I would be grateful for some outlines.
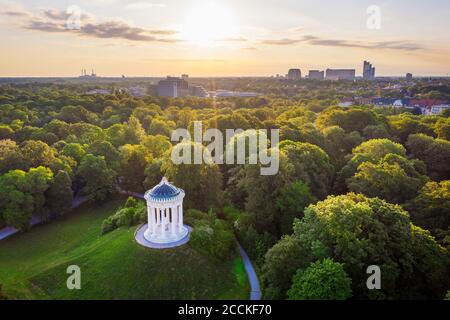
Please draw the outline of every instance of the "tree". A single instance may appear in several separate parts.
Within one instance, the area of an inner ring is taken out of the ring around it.
[[[145,136],[142,140],[141,145],[143,145],[154,158],[161,158],[165,155],[164,154],[170,151],[172,147],[172,145],[168,137],[160,135],[155,135],[157,136]]]
[[[32,168],[27,172],[20,170],[12,170],[0,177],[0,212],[2,212],[2,220],[8,225],[23,230],[27,229],[33,214],[43,219],[47,218],[47,209],[45,205],[45,194],[53,180],[53,175],[49,168],[42,167]]]
[[[108,196],[114,192],[114,183],[116,174],[113,170],[108,168],[103,157],[88,154],[83,157],[76,173],[83,179],[84,185],[82,192],[87,196],[90,201],[104,201]]]
[[[362,143],[353,150],[352,154],[354,155],[361,154],[365,154],[375,160],[380,160],[388,154],[396,154],[403,157],[406,157],[406,149],[400,144],[392,141],[388,139],[372,139]]]
[[[49,146],[45,143],[41,141],[28,140],[23,143],[21,147],[21,150],[25,164],[26,169],[42,166],[49,166],[55,158],[55,151]]]
[[[235,205],[249,213],[253,224],[257,232],[261,234],[265,232],[269,232],[273,235],[279,235],[279,213],[274,200],[278,197],[282,188],[295,180],[295,176],[291,175],[293,168],[289,165],[286,155],[280,152],[278,155],[279,170],[277,174],[273,175],[261,175],[262,164],[247,164],[233,167],[229,169],[230,176],[228,181],[227,190],[227,196]],[[274,150],[268,150],[270,153]]]
[[[402,203],[416,196],[421,187],[424,185],[428,178],[419,173],[414,166],[414,162],[410,161],[395,154],[388,154],[378,163],[365,162],[359,165],[356,174],[347,180],[348,190],[358,193],[362,193],[370,197],[379,197],[394,203]]]
[[[294,180],[301,180],[307,184],[311,190],[313,194],[319,198],[323,198],[327,196],[330,189],[334,172],[334,168],[331,164],[328,156],[322,149],[317,146],[307,143],[294,142],[287,140],[280,142],[280,152],[286,155],[288,164],[291,168],[291,175]]]
[[[49,167],[55,175],[61,170],[67,172],[72,179],[74,176],[74,171],[76,168],[78,163],[73,158],[62,155],[59,155],[57,159],[56,157],[49,165]]]
[[[115,124],[106,129],[107,138],[116,148],[127,143],[125,139],[126,139],[125,134],[125,125],[121,124]]]
[[[299,219],[303,218],[303,211],[308,205],[317,201],[315,197],[311,193],[309,187],[301,181],[295,181],[282,189],[276,200],[276,206],[280,212],[279,223],[280,234],[288,234],[292,233],[292,226],[295,218]]]
[[[27,185],[26,172],[19,170],[14,170],[0,176],[0,212],[1,218],[7,225],[23,230],[28,229],[34,208],[32,195],[27,192]]]
[[[439,181],[442,180],[450,179],[450,141],[439,139],[435,139],[432,137],[422,134],[414,134],[409,136],[406,145],[412,156],[425,162],[426,166],[431,178]]]
[[[125,143],[130,144],[139,144],[141,140],[145,135],[145,132],[140,122],[136,117],[132,116],[129,119],[128,123],[125,125],[124,130],[124,137]]]
[[[292,236],[282,238],[267,254],[263,271],[266,290],[270,293],[276,293],[275,298],[284,298],[287,291],[291,286],[293,277],[298,269],[306,270],[310,263],[331,257],[335,262],[342,263],[345,271],[352,280],[352,292],[355,299],[441,299],[447,290],[446,284],[448,259],[445,249],[438,245],[429,233],[411,224],[408,213],[399,206],[387,203],[383,200],[350,193],[346,195],[331,197],[307,208],[303,220],[294,222],[294,232]],[[383,271],[383,290],[375,292],[366,289],[367,275],[365,271],[367,267],[374,264],[378,265]]]
[[[54,178],[54,180],[49,189],[47,193],[47,203],[51,212],[57,215],[63,215],[72,207],[73,195],[72,186],[72,182],[70,176],[64,171],[59,171]]]
[[[154,160],[150,163],[149,163],[145,169],[145,176],[144,185],[145,189],[149,189],[153,187],[158,184],[161,180],[163,176],[161,171],[162,161],[160,160]]]
[[[340,193],[348,192],[347,180],[354,176],[361,164],[365,162],[369,162],[376,164],[389,154],[394,154],[402,157],[406,157],[406,149],[400,144],[387,139],[372,139],[362,143],[358,146],[354,148],[352,154],[348,158],[347,164],[343,167],[337,175],[334,187],[334,191]]]
[[[81,106],[64,106],[60,111],[59,115],[57,115],[58,118],[64,122],[73,123],[81,122],[94,123],[98,121],[98,116],[94,113],[90,112],[83,107]]]
[[[334,262],[332,259],[327,258],[323,260],[312,263],[305,271],[299,270],[294,277],[292,285],[288,292],[288,296],[290,300],[345,300],[351,297],[351,280],[346,273],[342,264]]]
[[[67,143],[69,144],[65,145],[61,152],[62,155],[73,158],[78,164],[79,164],[82,158],[86,155],[86,151],[84,147],[81,144],[77,143]]]
[[[411,219],[418,225],[430,230],[440,229],[445,230],[450,226],[450,180],[446,180],[439,182],[430,181],[421,189],[417,197],[408,202],[406,206],[411,215]]]
[[[390,137],[389,133],[384,125],[370,125],[366,127],[365,127],[363,131],[364,136],[367,140],[372,139],[382,139],[386,138],[389,139]]]
[[[91,144],[96,141],[100,141],[104,140],[107,136],[106,132],[104,132],[102,128],[92,124],[81,122],[83,123],[76,123],[71,125],[70,128],[71,135],[65,139],[69,142],[77,142],[83,144]]]
[[[348,133],[354,131],[358,131],[362,134],[363,129],[370,125],[377,125],[381,123],[377,116],[373,111],[367,109],[359,108],[350,108],[346,109],[338,108],[329,108],[318,115],[316,122],[317,126],[322,129],[332,126],[339,126],[344,129]]]
[[[46,205],[46,199],[45,195],[50,186],[53,182],[54,177],[52,171],[48,168],[40,166],[36,168],[31,168],[26,175],[27,185],[26,191],[33,197],[33,214],[39,217],[44,220],[48,218],[48,208]]]
[[[326,140],[326,146],[325,150],[329,156],[336,169],[342,168],[345,164],[345,156],[350,153],[351,153],[352,149],[361,143],[362,139],[358,132],[355,132],[348,134],[339,126],[326,127],[322,132]]]
[[[435,133],[437,134],[438,138],[443,139],[450,141],[450,118],[442,118],[438,120],[435,126]]]
[[[281,131],[280,140],[289,140],[299,142],[306,142],[318,146],[323,149],[326,149],[327,145],[326,140],[322,132],[315,128],[315,126],[311,123],[306,123],[308,124],[303,124],[298,127],[294,125],[290,125],[289,127],[285,126],[281,127]]]
[[[8,125],[1,125],[0,123],[0,140],[3,139],[9,139],[13,138],[14,132]]]
[[[429,134],[433,134],[432,128],[421,122],[421,116],[415,116],[405,113],[404,114],[393,116],[389,118],[389,124],[391,135],[399,138],[402,143],[406,141],[409,135],[419,133]]]
[[[12,140],[7,139],[5,140],[0,140],[0,174],[5,173],[13,169],[23,169],[24,166],[22,154],[20,149],[16,142]]]
[[[120,154],[118,150],[108,141],[97,141],[88,146],[87,152],[96,156],[103,156],[109,168],[110,168],[116,171],[119,170],[120,162]]]
[[[293,277],[299,268],[304,268],[306,269],[311,258],[304,259],[303,255],[305,251],[301,246],[297,238],[293,235],[285,235],[268,251],[265,257],[265,262],[262,269],[262,279],[264,287],[264,297],[268,299],[285,299],[287,296],[287,290],[291,287]]]
[[[177,165],[170,159],[166,159],[162,167],[162,171],[170,181],[179,187],[185,190],[186,194],[185,203],[187,208],[196,208],[207,212],[211,208],[220,208],[222,203],[222,175],[217,164],[194,164],[193,157],[190,164]],[[191,142],[185,142],[175,145],[173,152],[181,155],[186,148],[194,147],[195,144]],[[198,147],[204,150],[204,146],[198,145]]]
[[[160,135],[170,137],[172,132],[171,128],[165,121],[160,119],[154,118],[151,123],[148,130],[148,134],[153,135]]]
[[[147,151],[143,146],[139,145],[126,145],[120,147],[121,161],[120,172],[120,184],[123,189],[130,191],[135,191],[139,192],[143,191],[143,183],[145,179],[145,170],[147,166],[151,161],[151,157]]]

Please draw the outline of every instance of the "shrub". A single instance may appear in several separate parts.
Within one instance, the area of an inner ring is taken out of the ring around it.
[[[219,260],[228,258],[234,250],[235,246],[234,234],[226,221],[215,218],[212,212],[208,214],[195,210],[189,210],[188,215],[194,228],[191,234],[190,243],[192,247],[201,253]],[[197,219],[194,218],[196,215]]]
[[[145,204],[131,197],[129,197],[123,207],[119,209],[112,215],[104,220],[102,224],[102,234],[105,234],[114,230],[122,226],[129,227],[145,221],[147,217]]]

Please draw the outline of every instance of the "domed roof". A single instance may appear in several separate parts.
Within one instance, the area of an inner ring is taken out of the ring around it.
[[[164,177],[159,184],[155,186],[155,187],[148,191],[148,195],[152,198],[160,200],[161,199],[167,199],[175,197],[179,195],[181,190],[177,188],[168,182],[168,180]]]

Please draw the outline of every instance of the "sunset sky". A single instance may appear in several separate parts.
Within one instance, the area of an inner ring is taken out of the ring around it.
[[[450,2],[446,0],[369,0],[314,0],[219,0],[215,1],[193,0],[96,0],[20,1],[0,0],[0,77],[13,76],[77,76],[82,68],[94,69],[101,76],[161,76],[187,73],[193,76],[262,76],[286,73],[289,68],[298,67],[305,75],[309,69],[344,68],[355,68],[360,76],[363,60],[370,60],[377,69],[377,75],[404,75],[407,71],[417,75],[450,75]],[[370,15],[366,11],[372,4],[380,7],[380,29],[368,29],[367,22]],[[81,9],[80,29],[67,29],[67,23],[76,22],[76,15],[67,15],[67,10],[74,5]]]

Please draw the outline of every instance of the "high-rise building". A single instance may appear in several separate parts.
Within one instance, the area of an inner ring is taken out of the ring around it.
[[[301,78],[301,70],[299,69],[290,69],[288,72],[287,76],[288,80],[300,80]]]
[[[406,80],[408,81],[412,81],[413,77],[414,76],[410,73],[407,73],[406,76]]]
[[[324,80],[324,71],[313,70],[309,70],[308,78],[314,80]]]
[[[175,98],[178,97],[190,96],[207,97],[208,93],[204,88],[200,86],[191,85],[185,80],[188,78],[169,77],[169,75],[166,79],[159,81],[157,88],[158,97],[159,96]]]
[[[159,81],[157,88],[157,92],[158,96],[163,97],[169,97],[174,98],[178,97],[178,88],[177,83],[176,81],[172,81],[167,79],[168,80],[163,80]]]
[[[363,68],[363,79],[366,80],[374,80],[375,78],[375,69],[369,61],[364,61]]]
[[[355,69],[327,69],[326,72],[326,79],[329,80],[354,80],[355,78],[356,73]]]

